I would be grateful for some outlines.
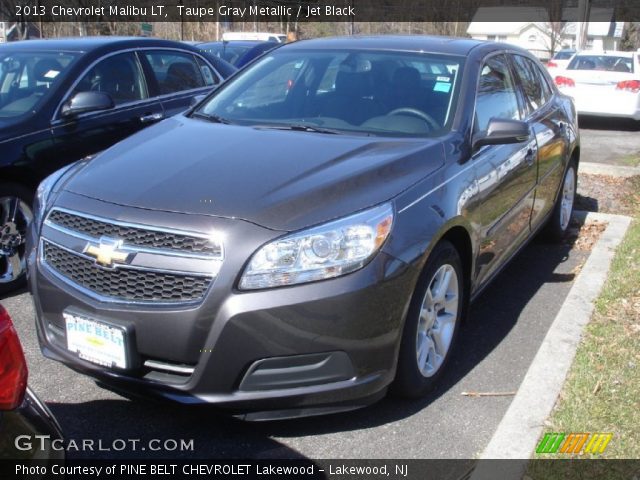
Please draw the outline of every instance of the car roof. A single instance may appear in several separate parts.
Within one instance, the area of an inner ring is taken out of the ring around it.
[[[95,37],[78,37],[47,39],[40,39],[17,41],[4,44],[3,48],[9,48],[15,51],[55,51],[78,52],[87,52],[114,47],[121,48],[152,47],[188,47],[188,45],[176,41],[142,37],[125,37],[103,36],[97,36]]]
[[[407,51],[427,51],[455,55],[466,55],[474,48],[480,45],[491,45],[489,42],[465,38],[438,36],[414,35],[392,35],[362,36],[357,35],[353,36],[322,38],[298,41],[288,44],[281,48],[290,49],[302,48],[353,49],[365,49]],[[500,44],[495,44],[496,48],[500,48]],[[501,44],[503,49],[505,44]]]
[[[194,45],[197,47],[200,47],[204,45],[222,45],[224,44],[236,46],[245,46],[250,47],[265,44],[269,44],[280,45],[276,42],[259,40],[228,40],[226,41],[214,41],[198,42]]]
[[[589,51],[583,51],[579,52],[576,56],[608,56],[625,57],[632,58],[636,52],[624,51],[599,51],[587,50]]]

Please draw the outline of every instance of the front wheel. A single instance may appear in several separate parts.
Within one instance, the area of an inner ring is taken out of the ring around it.
[[[458,330],[466,297],[464,277],[460,257],[455,247],[449,241],[442,241],[433,250],[417,284],[404,327],[399,354],[396,378],[391,390],[401,396],[411,398],[420,397],[432,389],[441,375],[450,357]]]
[[[566,170],[563,180],[561,190],[548,223],[545,228],[545,236],[552,241],[559,241],[563,239],[569,227],[573,211],[577,186],[577,167],[576,162],[572,160]]]
[[[0,296],[25,285],[26,271],[25,247],[27,230],[33,218],[31,206],[31,192],[22,186],[13,184],[0,184]]]

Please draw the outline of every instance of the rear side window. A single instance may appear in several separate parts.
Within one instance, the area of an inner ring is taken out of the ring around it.
[[[206,85],[199,65],[198,65],[194,56],[188,53],[169,51],[153,51],[144,53],[144,54],[151,67],[160,90],[160,94],[166,94],[204,87]]]
[[[476,98],[475,121],[475,130],[480,131],[486,130],[490,119],[496,118],[520,120],[520,112],[513,79],[511,75],[504,55],[496,55],[486,60],[481,70]]]
[[[97,91],[109,94],[116,105],[140,100],[148,97],[145,81],[138,61],[134,53],[128,52],[107,57],[95,65],[80,81],[74,89],[74,93],[84,91]]]
[[[218,83],[218,78],[214,72],[211,66],[201,59],[196,57],[197,62],[205,83],[208,86]]]
[[[529,59],[520,55],[513,55],[516,72],[522,85],[524,93],[532,112],[540,108],[550,99],[552,92],[544,76],[536,64]]]

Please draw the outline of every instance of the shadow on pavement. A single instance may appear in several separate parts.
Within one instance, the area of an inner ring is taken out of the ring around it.
[[[640,131],[640,121],[636,121],[631,119],[621,118],[614,118],[598,117],[579,115],[579,127],[582,129],[603,130],[620,131],[628,131],[633,132]]]
[[[18,289],[4,294],[0,294],[0,301],[14,297],[16,297],[28,292],[28,290],[26,286],[25,286]]]

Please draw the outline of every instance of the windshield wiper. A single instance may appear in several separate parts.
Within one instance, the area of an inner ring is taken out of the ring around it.
[[[206,120],[215,123],[227,124],[231,124],[232,122],[225,118],[215,114],[209,114],[202,112],[194,112],[192,115],[193,118],[198,118]]]
[[[253,128],[265,129],[269,129],[288,130],[310,132],[328,134],[342,134],[342,132],[338,130],[312,125],[306,124],[274,124],[272,125],[257,125]]]

